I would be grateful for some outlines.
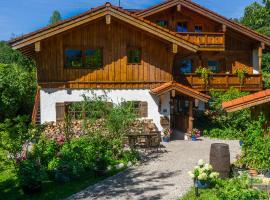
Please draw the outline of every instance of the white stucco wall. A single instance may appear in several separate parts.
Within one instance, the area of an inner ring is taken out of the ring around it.
[[[159,98],[150,94],[149,90],[141,89],[119,90],[118,89],[112,90],[105,90],[97,89],[93,90],[73,89],[68,90],[66,89],[42,89],[40,93],[40,99],[41,123],[56,121],[56,109],[55,107],[56,103],[78,101],[82,101],[83,99],[82,94],[90,97],[94,94],[99,95],[103,95],[106,93],[108,100],[114,103],[119,103],[123,101],[148,101],[148,118],[153,120],[156,125],[161,132],[162,128],[160,122],[160,116],[170,116],[170,97],[169,93],[161,96],[161,108],[159,113],[158,109],[159,103]]]
[[[258,55],[258,49],[254,49],[252,52],[252,58],[253,70],[253,74],[259,74],[259,55],[258,57],[259,53]]]

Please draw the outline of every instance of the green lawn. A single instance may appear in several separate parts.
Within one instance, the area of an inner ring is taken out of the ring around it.
[[[199,197],[196,197],[195,192],[194,186],[192,189],[181,198],[179,199],[182,200],[218,200],[217,196],[215,194],[215,190],[211,189],[203,189],[199,190]]]
[[[69,183],[63,184],[58,184],[50,181],[46,182],[43,183],[43,187],[42,192],[38,195],[28,196],[23,194],[23,192],[18,186],[18,182],[15,175],[12,171],[11,169],[5,169],[7,170],[1,172],[0,175],[0,199],[13,200],[20,200],[18,199],[29,200],[35,199],[44,200],[56,200],[63,199],[77,192],[106,178],[106,177],[97,178],[93,178],[93,174],[89,174],[85,173],[81,177],[71,181]]]

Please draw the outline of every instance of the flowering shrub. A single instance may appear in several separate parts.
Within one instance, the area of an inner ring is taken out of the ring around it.
[[[195,130],[194,128],[191,132],[191,136],[195,136],[197,138],[201,137],[201,131],[195,128]]]
[[[172,134],[172,130],[168,128],[167,128],[163,130],[163,135],[166,137],[170,136]]]
[[[211,165],[210,164],[206,164],[203,160],[199,160],[198,163],[198,165],[194,167],[193,171],[190,171],[189,174],[193,180],[207,181],[211,181],[217,179],[219,175],[219,173],[215,172],[213,172],[213,169]]]

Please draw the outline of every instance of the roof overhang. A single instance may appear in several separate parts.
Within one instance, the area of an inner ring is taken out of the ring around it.
[[[180,5],[185,7],[212,20],[227,26],[228,27],[236,31],[246,35],[251,38],[259,41],[269,46],[270,46],[270,37],[267,36],[259,33],[249,28],[238,23],[232,21],[208,9],[203,7],[200,5],[190,0],[168,0],[168,1],[138,12],[136,14],[137,16],[145,18],[154,14],[162,11],[175,6]]]
[[[87,12],[72,18],[60,22],[54,25],[49,26],[34,32],[28,34],[18,38],[13,39],[10,43],[13,48],[21,50],[27,52],[27,50],[33,50],[34,45],[35,43],[63,32],[81,25],[106,16],[111,16],[117,19],[127,23],[151,34],[157,37],[167,41],[171,43],[182,47],[193,52],[198,51],[199,47],[178,36],[173,32],[159,26],[149,21],[139,17],[136,15],[117,7],[112,6],[110,3],[106,3],[105,5],[91,10]]]
[[[270,89],[262,91],[252,94],[242,97],[235,99],[231,101],[225,102],[222,103],[222,107],[225,111],[229,112],[233,112],[256,106],[270,102]]]
[[[151,89],[150,92],[151,94],[159,96],[171,91],[174,90],[182,94],[186,95],[195,99],[197,99],[204,102],[208,102],[209,101],[211,97],[207,95],[197,91],[193,89],[176,82],[172,81],[170,82],[165,83],[158,87]]]

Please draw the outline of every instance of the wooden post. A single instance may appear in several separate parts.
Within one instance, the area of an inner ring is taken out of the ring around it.
[[[262,51],[263,49],[261,45],[258,49],[258,63],[259,61],[258,65],[259,69],[259,73],[261,73],[262,63],[262,58],[263,52]]]
[[[181,4],[178,4],[177,7],[177,12],[181,12]]]
[[[188,125],[188,131],[191,132],[193,128],[193,119],[194,121],[193,114],[193,101],[194,100],[190,99],[189,104],[189,116],[188,120],[189,118],[188,122],[189,120]]]
[[[41,46],[40,41],[39,41],[35,43],[35,52],[40,52],[41,50]]]
[[[107,14],[106,17],[106,24],[109,25],[111,24],[111,15]]]
[[[172,47],[172,51],[175,55],[178,51],[178,47],[177,44],[173,44]]]

